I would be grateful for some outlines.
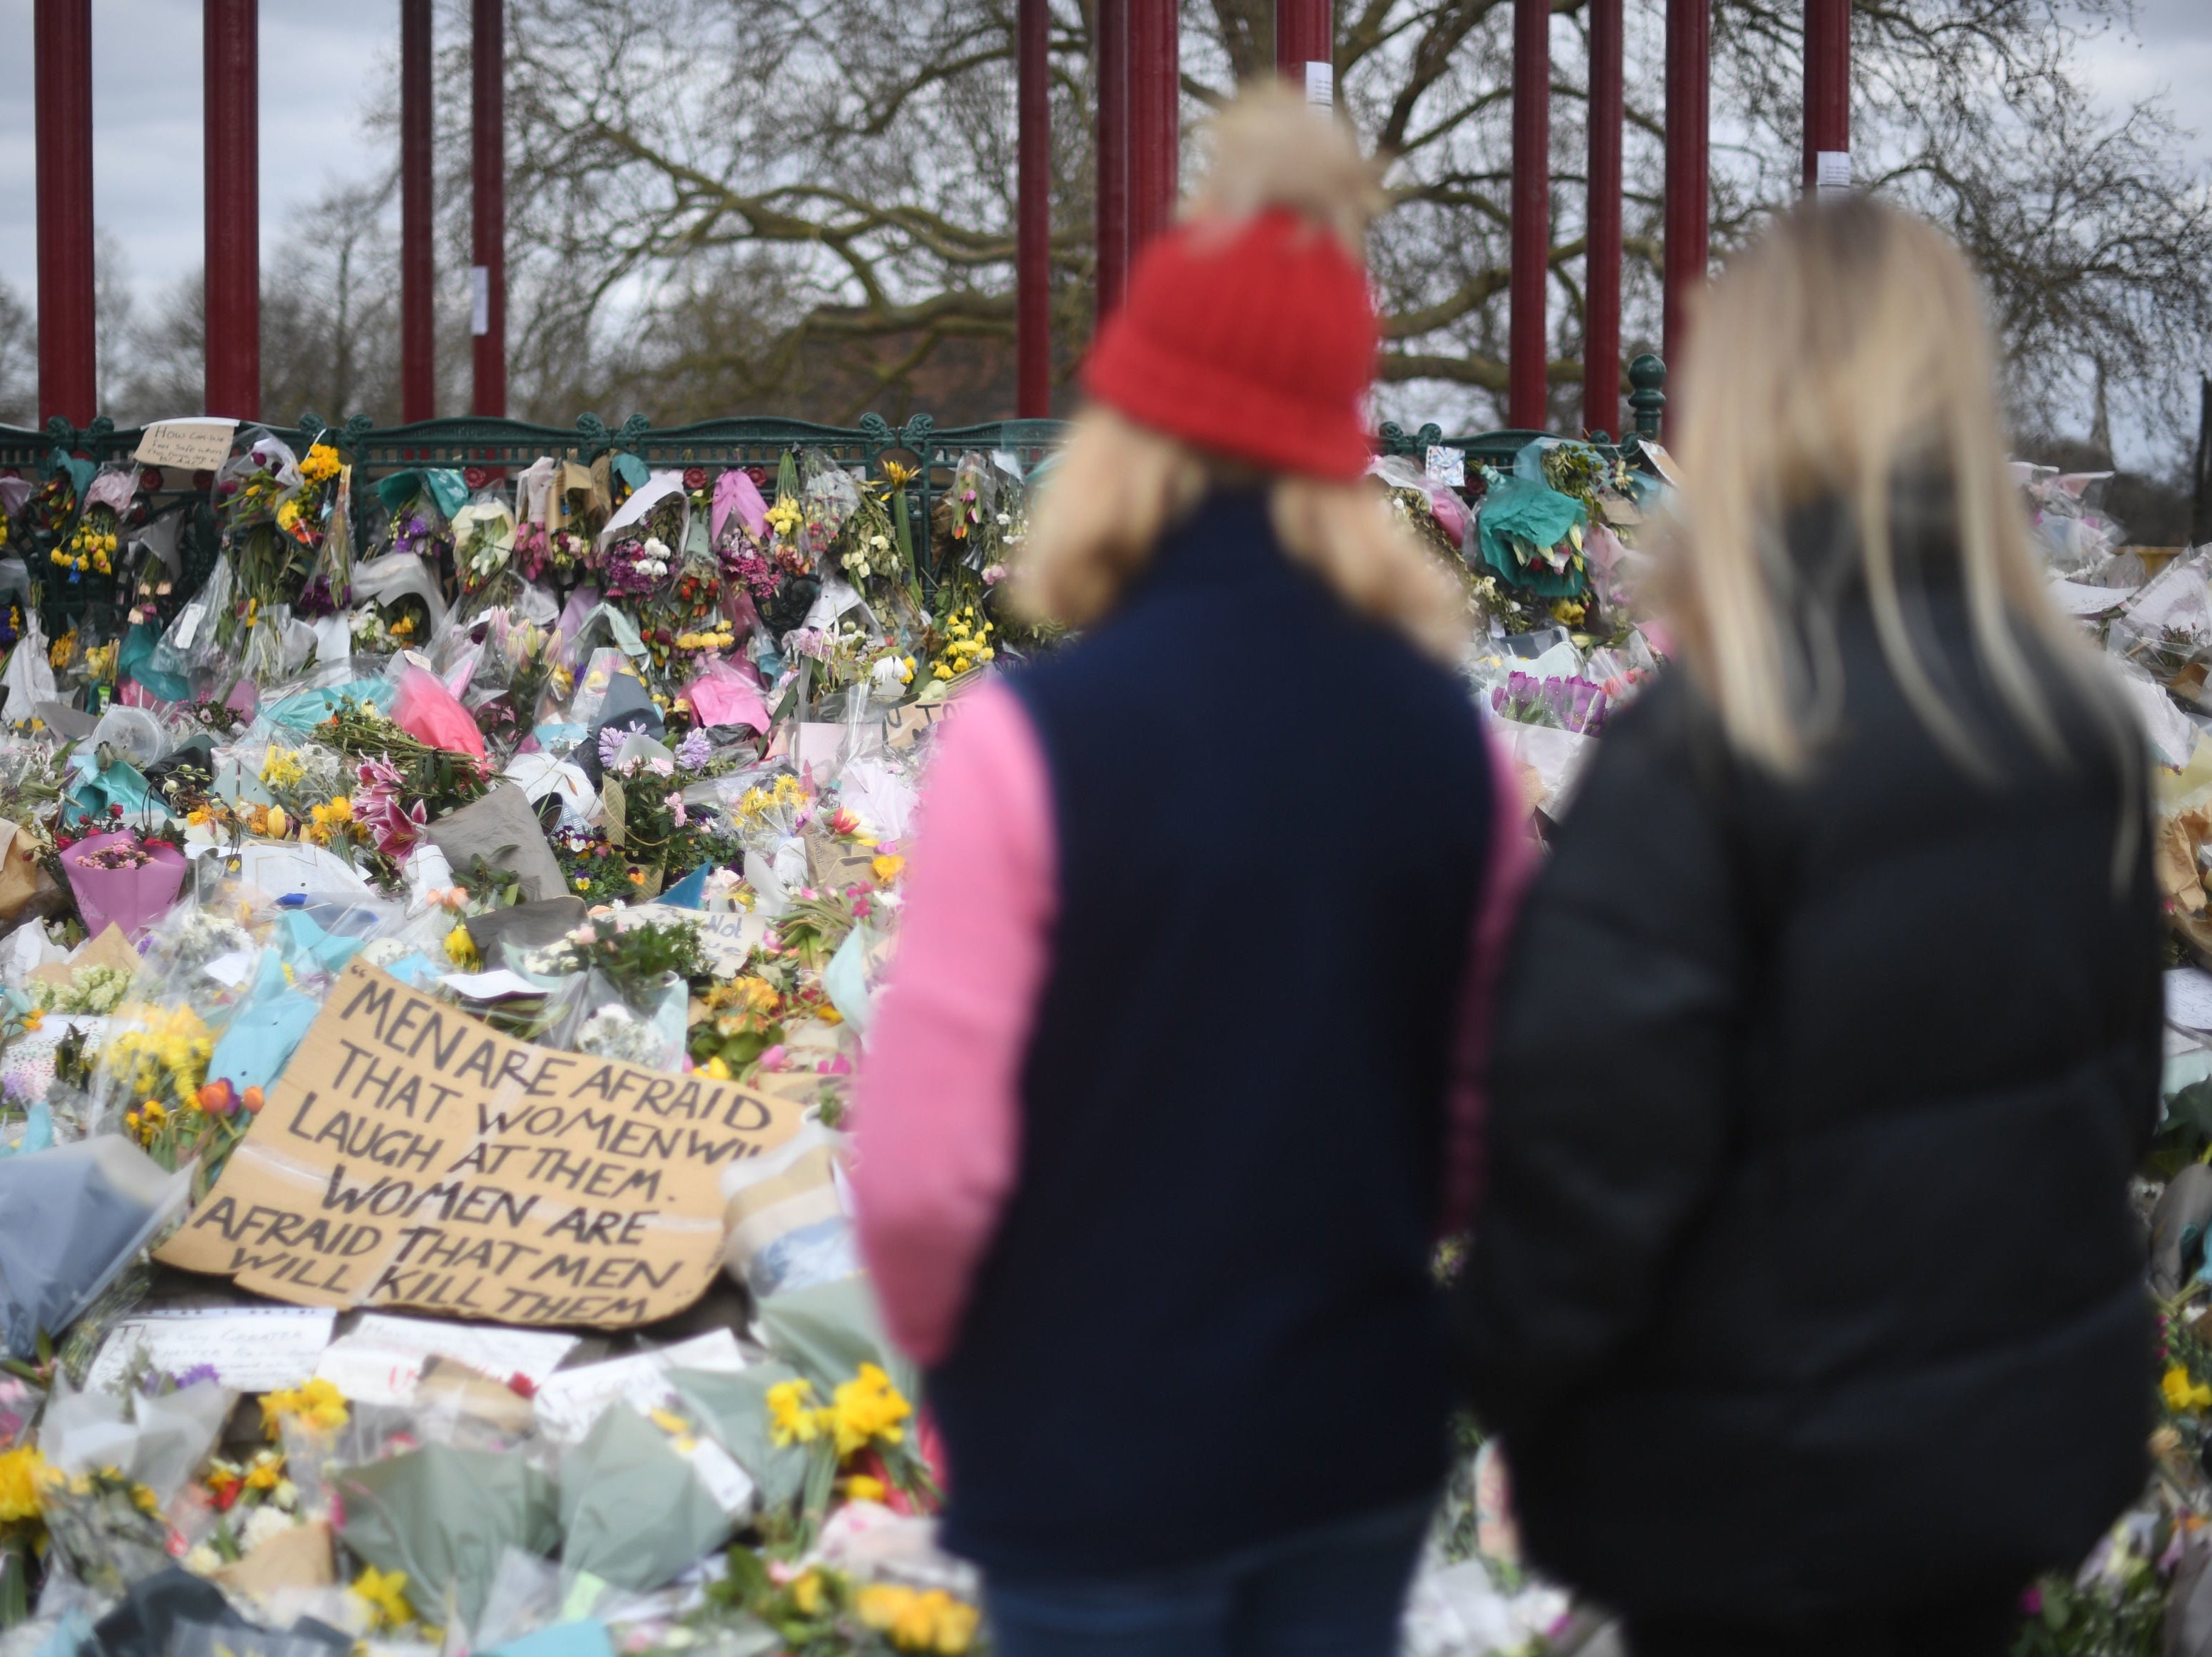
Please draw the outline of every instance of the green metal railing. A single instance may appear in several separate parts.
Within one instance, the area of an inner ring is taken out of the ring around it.
[[[964,452],[1011,452],[1026,466],[1051,451],[1065,432],[1065,423],[1044,418],[940,428],[927,412],[895,425],[872,412],[850,428],[774,417],[737,417],[660,429],[637,414],[615,427],[586,412],[568,429],[502,417],[459,417],[380,429],[361,415],[336,426],[309,410],[289,426],[242,422],[237,448],[256,430],[267,429],[302,454],[313,442],[331,442],[355,468],[355,544],[366,548],[374,529],[374,491],[363,484],[394,472],[424,466],[499,472],[520,468],[545,455],[587,464],[611,452],[631,454],[656,472],[692,466],[772,467],[793,448],[815,448],[872,472],[888,457],[919,469],[908,492],[914,538],[928,571],[936,569],[931,522],[933,501]],[[0,468],[43,477],[58,453],[100,462],[126,459],[137,449],[143,429],[118,427],[104,415],[81,429],[57,417],[41,430],[0,427]],[[210,478],[163,475],[160,490],[141,491],[153,511],[185,514],[176,603],[198,588],[214,566],[220,540],[210,503]],[[1472,464],[1506,465],[1538,432],[1506,430],[1446,437],[1434,423],[1410,431],[1386,422],[1378,438],[1383,454],[1419,456],[1437,444],[1462,449]],[[43,607],[50,636],[88,617],[103,636],[120,630],[117,594],[99,582],[71,585],[47,580]],[[1666,370],[1656,356],[1638,356],[1628,369],[1636,435],[1657,437]]]

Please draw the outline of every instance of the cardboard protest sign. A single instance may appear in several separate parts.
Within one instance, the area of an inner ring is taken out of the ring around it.
[[[511,1324],[629,1327],[690,1306],[714,1277],[722,1254],[721,1169],[778,1147],[799,1130],[800,1106],[702,1075],[679,1075],[518,1042],[356,960],[343,973],[272,1095],[215,1185],[157,1256],[178,1268],[235,1276],[241,1287],[304,1306],[407,1307]]]

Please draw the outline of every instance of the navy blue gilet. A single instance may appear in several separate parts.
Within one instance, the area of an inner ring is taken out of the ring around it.
[[[1492,786],[1477,716],[1459,681],[1386,628],[1355,618],[1279,550],[1258,494],[1217,493],[1168,536],[1118,612],[1077,644],[1010,679],[1042,740],[1054,803],[1060,904],[1048,977],[1024,1073],[1018,1183],[979,1271],[953,1353],[928,1378],[951,1463],[945,1544],[995,1571],[1110,1575],[1203,1560],[1434,1491],[1445,1469],[1449,1394],[1443,1317],[1429,1266],[1442,1196],[1447,1070],[1490,835]]]

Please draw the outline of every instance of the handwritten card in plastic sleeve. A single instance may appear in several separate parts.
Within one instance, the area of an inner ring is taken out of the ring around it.
[[[508,1324],[630,1327],[689,1307],[713,1280],[721,1250],[720,1169],[781,1144],[800,1124],[798,1106],[734,1083],[653,1070],[514,1041],[356,960],[342,975],[267,1104],[211,1191],[158,1254],[169,1265],[234,1276],[241,1287],[300,1305],[418,1309]]]
[[[139,465],[175,468],[186,472],[219,469],[228,459],[237,426],[235,420],[208,417],[179,419],[155,423],[144,428],[133,456]]]

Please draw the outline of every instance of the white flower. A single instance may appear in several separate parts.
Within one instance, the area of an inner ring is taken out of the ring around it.
[[[996,522],[1002,527],[1010,527],[1012,522],[1011,514],[1002,512],[997,515]]]
[[[889,539],[880,533],[872,538],[869,544],[873,547],[878,550],[888,550],[890,544]]]
[[[653,559],[664,559],[668,556],[669,549],[655,537],[648,537],[643,544],[642,551],[646,557]]]
[[[204,1542],[193,1545],[185,1556],[182,1562],[184,1568],[196,1575],[205,1576],[220,1569],[224,1562],[216,1549],[210,1544]]]
[[[273,1506],[263,1505],[254,1508],[246,1518],[240,1539],[241,1551],[250,1554],[271,1537],[294,1528],[294,1520],[290,1515]]]

